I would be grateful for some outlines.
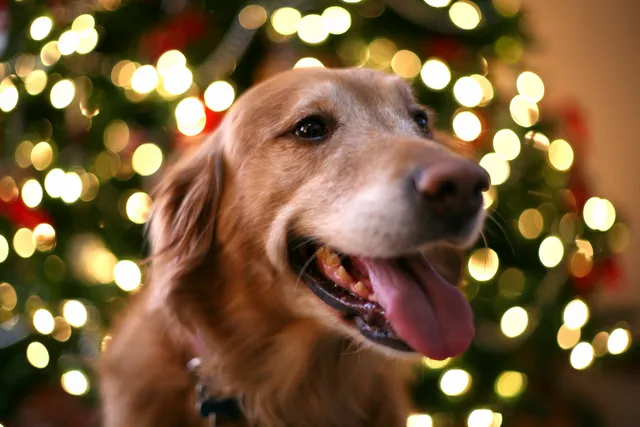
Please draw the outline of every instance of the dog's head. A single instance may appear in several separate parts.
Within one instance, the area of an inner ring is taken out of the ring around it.
[[[151,228],[152,244],[184,279],[194,269],[205,270],[216,246],[222,258],[234,241],[243,241],[249,253],[242,254],[251,262],[260,259],[280,276],[264,290],[249,288],[257,296],[266,291],[282,297],[278,307],[293,316],[311,318],[330,329],[394,353],[417,352],[439,360],[465,351],[473,337],[473,320],[468,304],[455,286],[462,272],[462,251],[476,240],[483,222],[482,193],[490,185],[487,172],[436,137],[431,126],[431,114],[415,101],[409,87],[398,77],[366,69],[333,70],[312,68],[287,71],[256,86],[240,97],[225,118],[216,134],[202,145],[193,157],[173,167],[158,190]]]

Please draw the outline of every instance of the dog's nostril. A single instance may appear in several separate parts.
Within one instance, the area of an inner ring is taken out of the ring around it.
[[[433,194],[427,194],[427,196],[440,197],[454,196],[457,191],[456,183],[451,180],[446,180],[441,182],[439,186]]]

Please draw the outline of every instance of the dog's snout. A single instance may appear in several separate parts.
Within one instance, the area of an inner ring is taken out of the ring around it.
[[[482,192],[488,190],[490,183],[489,175],[482,167],[470,161],[454,159],[441,162],[425,167],[418,168],[413,175],[414,185],[419,194],[426,200],[429,210],[436,214],[450,216],[461,219],[475,214],[482,205]]]

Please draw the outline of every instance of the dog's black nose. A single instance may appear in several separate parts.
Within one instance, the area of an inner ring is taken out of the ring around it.
[[[427,203],[427,209],[438,216],[449,217],[454,222],[470,220],[478,211],[481,207],[483,202],[482,192],[488,190],[490,183],[489,175],[482,167],[468,160],[462,159],[443,160],[443,161],[427,166],[418,168],[413,175],[414,185],[416,189]]]

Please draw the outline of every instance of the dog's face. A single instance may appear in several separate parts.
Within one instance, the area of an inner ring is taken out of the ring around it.
[[[330,70],[318,68],[294,70],[279,75],[251,89],[236,102],[213,141],[203,146],[194,163],[196,186],[211,188],[221,184],[212,169],[211,152],[219,153],[226,168],[224,190],[198,190],[209,202],[187,196],[180,203],[183,215],[190,210],[219,210],[218,233],[224,234],[225,222],[239,216],[243,229],[266,256],[266,260],[286,278],[277,284],[281,293],[289,295],[287,309],[299,316],[312,316],[325,326],[386,351],[420,353],[439,360],[466,350],[473,335],[473,324],[468,304],[454,286],[462,271],[461,249],[476,241],[483,221],[482,192],[490,185],[485,171],[435,139],[429,112],[416,103],[407,85],[397,77],[370,70]],[[199,235],[214,231],[203,224],[198,231],[185,232]],[[160,240],[159,234],[166,233],[166,225],[151,231]],[[180,221],[180,210],[174,206],[174,221]]]

